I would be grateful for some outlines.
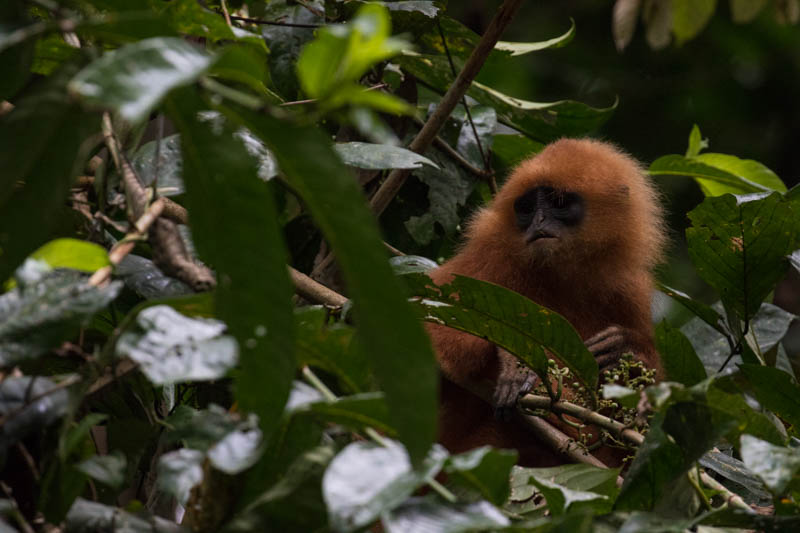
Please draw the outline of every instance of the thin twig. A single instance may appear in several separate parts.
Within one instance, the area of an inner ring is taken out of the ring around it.
[[[412,151],[421,154],[430,146],[434,138],[455,107],[464,95],[507,26],[522,3],[522,0],[506,0],[490,23],[475,49],[471,53],[464,66],[423,127],[408,147]],[[394,169],[371,199],[371,205],[373,212],[379,215],[383,212],[400,189],[411,172],[407,169]]]
[[[259,25],[266,25],[290,27],[301,28],[308,28],[312,29],[321,27],[324,25],[316,24],[290,23],[278,21],[270,21],[262,19],[230,15],[230,19],[232,20],[244,22]]]
[[[740,496],[732,492],[723,485],[709,475],[709,474],[701,470],[700,475],[700,479],[703,484],[712,489],[721,492],[725,497],[728,504],[739,509],[746,511],[751,514],[756,513]]]
[[[86,392],[86,396],[91,395],[134,370],[138,368],[138,364],[128,359],[123,359],[116,365],[114,367],[111,373],[103,375],[89,386]]]
[[[228,26],[232,25],[231,21],[231,17],[228,11],[226,3],[226,0],[220,0],[220,6],[224,17]]]
[[[446,141],[437,135],[434,138],[433,144],[443,151],[468,171],[482,179],[489,180],[493,175],[492,171],[486,171],[475,166],[463,156]],[[415,121],[420,125],[424,125],[424,123],[421,119],[415,118]]]
[[[101,286],[110,279],[114,267],[127,255],[132,251],[136,243],[144,238],[149,228],[161,214],[163,212],[165,203],[163,198],[160,198],[152,203],[145,212],[135,223],[132,231],[128,233],[125,237],[116,243],[109,252],[109,259],[111,265],[103,267],[95,272],[90,278],[88,284],[95,286]]]
[[[492,172],[488,155],[484,150],[483,146],[466,99],[466,94],[461,98],[461,102],[465,111],[479,151],[481,159],[484,165],[485,171],[488,175],[488,183],[492,194],[497,194],[497,185]],[[441,26],[440,18],[437,18],[437,25],[439,33],[451,70],[452,75],[456,77],[456,69],[450,53],[448,44]]]

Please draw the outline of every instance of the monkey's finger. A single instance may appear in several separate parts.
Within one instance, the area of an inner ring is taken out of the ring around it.
[[[586,343],[587,348],[593,355],[598,356],[613,351],[621,351],[625,343],[625,337],[621,335],[616,335],[606,338],[595,343]]]
[[[601,370],[604,370],[613,365],[619,361],[621,357],[621,352],[615,352],[601,355],[596,358],[596,362]]]
[[[609,337],[620,335],[624,335],[624,330],[619,326],[613,325],[604,329],[597,333],[593,336],[583,342],[587,345],[595,344]]]

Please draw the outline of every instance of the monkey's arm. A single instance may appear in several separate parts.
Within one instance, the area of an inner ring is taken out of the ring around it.
[[[483,339],[447,327],[429,324],[428,329],[436,351],[441,372],[448,380],[470,391],[492,389],[492,402],[497,419],[508,420],[512,417],[518,398],[532,389],[536,382],[536,374],[520,363],[518,359],[508,352]]]

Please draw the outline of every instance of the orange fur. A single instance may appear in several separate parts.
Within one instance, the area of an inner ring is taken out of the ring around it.
[[[650,305],[653,286],[652,270],[661,258],[665,237],[661,210],[656,192],[634,160],[609,144],[593,140],[562,139],[547,146],[542,152],[519,165],[491,203],[472,219],[466,233],[466,241],[459,253],[430,274],[438,284],[447,283],[453,274],[461,274],[502,285],[558,312],[570,321],[584,340],[611,325],[622,326],[632,332],[630,342],[637,357],[660,372],[658,356],[653,344]],[[487,379],[495,379],[498,371],[496,348],[488,341],[432,323],[428,328],[437,352],[443,378],[440,411],[440,441],[453,452],[461,452],[483,444],[519,449],[521,463],[539,467],[564,462],[534,440],[530,433],[514,424],[495,421],[493,408],[459,386]],[[548,239],[527,244],[515,222],[513,203],[520,195],[539,185],[579,193],[584,199],[585,211],[584,220],[562,239]],[[619,459],[612,455],[606,459],[613,462]]]

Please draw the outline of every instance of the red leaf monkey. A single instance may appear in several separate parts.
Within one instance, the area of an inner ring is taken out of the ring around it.
[[[563,315],[575,327],[602,368],[615,363],[623,352],[633,352],[636,357],[661,374],[658,356],[653,343],[650,305],[653,286],[652,269],[661,258],[664,241],[664,226],[657,194],[636,161],[607,143],[591,140],[563,139],[546,146],[542,152],[519,165],[491,203],[474,217],[466,231],[466,241],[458,254],[429,274],[438,285],[448,282],[452,274],[461,274],[505,286]],[[537,377],[517,364],[515,358],[484,339],[430,323],[428,327],[438,356],[442,377],[440,415],[440,441],[454,453],[482,445],[519,449],[521,463],[537,467],[563,463],[560,458],[540,444],[520,425],[501,420],[511,414],[520,395],[530,390]],[[493,405],[489,405],[463,388],[488,379],[494,384]],[[607,457],[610,463],[619,460],[618,452]]]

